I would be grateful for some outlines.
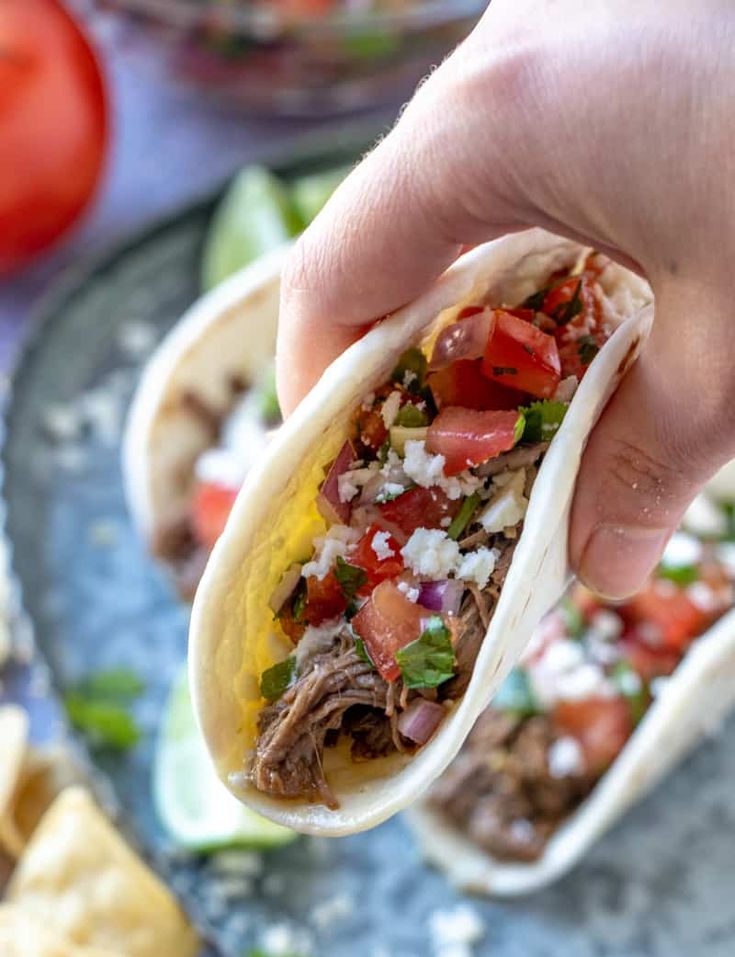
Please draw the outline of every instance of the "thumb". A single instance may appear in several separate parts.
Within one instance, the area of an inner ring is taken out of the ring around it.
[[[641,355],[608,404],[592,434],[584,454],[572,509],[570,536],[570,562],[584,583],[609,598],[624,598],[640,588],[660,558],[668,538],[677,527],[687,506],[704,484],[735,452],[735,426],[731,425],[735,386],[729,359],[732,331],[729,311],[714,304],[704,306],[701,286],[679,286],[657,291],[655,325]]]

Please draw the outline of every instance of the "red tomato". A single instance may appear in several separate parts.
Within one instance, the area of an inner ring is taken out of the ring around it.
[[[418,528],[440,528],[441,520],[447,517],[454,518],[461,505],[461,500],[450,500],[439,488],[429,488],[415,487],[405,492],[395,499],[377,506],[381,517],[389,527],[399,529],[407,538]]]
[[[486,378],[482,372],[482,360],[459,360],[444,369],[428,374],[427,382],[438,409],[448,406],[458,406],[479,410],[503,410],[516,409],[526,401],[524,394],[516,390],[507,388]]]
[[[388,438],[388,432],[378,408],[366,410],[361,408],[357,414],[358,441],[365,447],[373,452],[377,452]]]
[[[329,571],[322,580],[312,576],[307,578],[307,597],[303,615],[304,621],[311,625],[316,626],[343,613],[346,609],[348,603],[341,586],[333,571]]]
[[[554,337],[504,310],[494,310],[492,323],[483,361],[483,373],[490,379],[540,398],[553,397],[561,377],[561,367],[557,345]]]
[[[0,4],[0,218],[0,275],[26,263],[62,235],[84,210],[99,179],[107,138],[107,112],[101,73],[89,45],[71,17],[56,0],[7,0]]]
[[[352,621],[352,626],[357,635],[362,639],[369,655],[382,677],[391,682],[399,678],[400,670],[395,660],[395,653],[406,645],[420,637],[422,628],[422,619],[427,616],[427,610],[406,599],[393,582],[385,581],[376,588]]]
[[[373,547],[373,543],[376,533],[386,534],[378,524],[372,524],[357,544],[355,550],[350,557],[350,563],[364,570],[369,578],[366,584],[357,593],[365,597],[382,581],[398,577],[404,571],[404,564],[400,553],[402,545],[389,533],[386,545],[393,551],[393,555],[380,559]]]
[[[425,446],[430,452],[445,456],[444,473],[449,476],[456,475],[469,467],[486,461],[514,447],[519,438],[517,431],[520,415],[517,411],[480,411],[458,407],[449,407],[442,410],[429,427]]]
[[[692,602],[685,592],[669,582],[655,582],[629,599],[619,610],[622,617],[632,625],[645,626],[652,631],[650,639],[644,629],[640,633],[647,644],[676,652],[683,652],[695,637],[699,635],[709,623],[712,616]]]
[[[654,648],[642,641],[634,630],[619,641],[619,647],[623,657],[631,667],[644,681],[648,682],[657,677],[668,676],[673,673],[681,659],[681,655],[666,648]]]
[[[304,622],[295,620],[292,608],[288,605],[278,614],[278,620],[281,627],[294,644],[297,644],[303,636],[306,626]]]
[[[513,308],[505,309],[504,311],[511,315],[516,317],[526,322],[533,322],[535,315],[535,310],[519,307],[517,308]]]
[[[223,531],[239,490],[213,483],[203,482],[198,484],[195,490],[192,506],[192,523],[195,536],[199,542],[211,550]]]
[[[560,701],[553,709],[552,720],[558,731],[576,738],[583,752],[587,770],[595,775],[601,773],[615,760],[633,731],[633,720],[629,703],[622,697],[609,698],[591,698],[579,701]]]

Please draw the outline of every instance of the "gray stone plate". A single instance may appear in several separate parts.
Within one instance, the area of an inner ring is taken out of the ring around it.
[[[98,761],[113,783],[130,830],[164,868],[175,889],[204,913],[223,954],[234,957],[265,942],[277,951],[278,935],[321,957],[476,954],[497,957],[730,957],[735,944],[735,746],[726,732],[702,746],[697,754],[616,828],[569,878],[532,898],[511,903],[470,901],[484,926],[484,936],[469,949],[442,950],[432,928],[432,916],[464,904],[440,875],[425,868],[402,820],[394,820],[368,834],[336,841],[306,839],[259,859],[230,853],[207,860],[172,854],[153,812],[149,783],[153,738],[167,687],[185,653],[187,613],[138,542],[126,514],[119,467],[121,423],[146,351],[166,332],[196,296],[200,247],[212,204],[210,200],[153,229],[94,265],[50,301],[18,365],[7,409],[3,466],[14,569],[56,688],[62,690],[88,672],[113,665],[129,665],[145,675],[147,686],[136,715],[146,734],[143,744],[126,757]],[[325,166],[345,159],[344,154],[322,157]]]

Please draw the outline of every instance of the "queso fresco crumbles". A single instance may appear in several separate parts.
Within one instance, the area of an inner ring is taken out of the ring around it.
[[[509,567],[539,466],[582,376],[616,325],[599,279],[610,261],[594,252],[585,255],[575,268],[550,275],[540,289],[521,303],[494,309],[481,303],[468,305],[437,336],[430,356],[418,349],[407,350],[388,380],[354,408],[350,435],[327,470],[316,503],[328,526],[303,563],[288,568],[270,601],[279,626],[292,645],[293,653],[262,674],[258,738],[248,773],[255,788],[272,795],[317,800],[332,808],[338,805],[323,769],[323,751],[341,739],[349,741],[354,762],[418,749],[429,741],[454,703],[464,693]]]

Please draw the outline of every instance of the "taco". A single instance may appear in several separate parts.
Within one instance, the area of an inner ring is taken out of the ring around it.
[[[248,467],[260,457],[269,431],[280,422],[273,371],[281,265],[285,250],[279,250],[256,261],[197,301],[162,342],[144,371],[127,420],[123,457],[126,498],[133,520],[151,552],[167,567],[181,596],[191,599],[212,546],[221,531]]]
[[[372,826],[407,804],[445,768],[519,654],[542,615],[558,598],[565,584],[568,511],[584,442],[601,408],[637,353],[651,322],[650,290],[643,281],[604,257],[538,229],[481,246],[460,258],[425,296],[380,323],[333,364],[276,436],[262,462],[250,473],[202,580],[194,605],[189,648],[194,704],[218,772],[233,793],[266,816],[300,830],[340,835]]]
[[[735,565],[732,542],[714,542],[681,530],[673,536],[655,574],[643,590],[624,602],[605,603],[577,583],[540,624],[520,661],[471,732],[457,758],[408,817],[428,858],[445,870],[453,883],[466,890],[499,895],[521,894],[538,888],[567,872],[609,826],[654,785],[735,703]]]

